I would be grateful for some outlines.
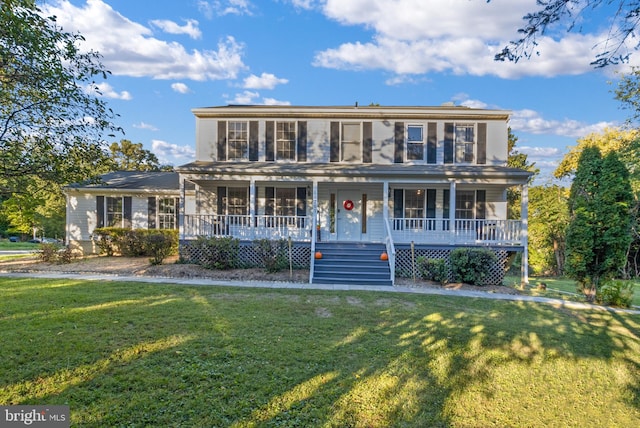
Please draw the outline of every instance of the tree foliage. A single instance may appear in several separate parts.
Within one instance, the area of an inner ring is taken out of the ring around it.
[[[569,32],[581,32],[583,22],[593,20],[602,20],[604,24],[609,26],[608,38],[600,45],[595,47],[599,50],[591,64],[597,67],[602,67],[627,61],[630,55],[627,49],[627,43],[632,40],[635,44],[634,49],[640,48],[640,43],[634,40],[638,35],[636,29],[640,15],[640,2],[636,0],[538,0],[536,4],[538,9],[528,13],[522,18],[525,22],[524,26],[517,30],[520,37],[510,43],[499,53],[494,58],[500,61],[506,60],[516,62],[522,58],[530,58],[532,54],[539,55],[539,38],[560,27]]]
[[[516,147],[518,137],[513,134],[510,127],[508,130],[508,151],[507,166],[513,168],[517,168],[529,171],[533,173],[529,180],[531,183],[540,170],[535,167],[535,163],[528,163],[528,155],[519,152]],[[508,218],[513,219],[519,219],[521,216],[521,189],[509,188],[507,192],[508,210]]]
[[[533,186],[529,190],[529,262],[533,271],[538,274],[544,274],[563,275],[564,271],[565,249],[565,234],[569,219],[568,206],[568,189],[557,185],[548,186]]]
[[[0,192],[5,195],[18,191],[23,187],[25,178],[34,177],[60,184],[83,180],[95,174],[96,166],[105,162],[106,155],[102,143],[104,134],[118,131],[112,121],[116,116],[99,96],[96,79],[105,79],[108,73],[100,62],[100,55],[94,51],[82,52],[77,44],[84,39],[80,35],[66,32],[56,24],[56,17],[44,17],[33,0],[4,0],[0,6]]]
[[[615,152],[610,152],[603,158],[598,147],[586,147],[581,154],[573,183],[570,190],[569,205],[570,220],[566,234],[566,273],[580,284],[589,300],[594,300],[601,280],[611,278],[620,273],[626,261],[626,255],[631,243],[631,234],[633,198],[627,170]]]
[[[110,168],[114,171],[157,171],[171,169],[171,166],[161,166],[156,155],[148,150],[144,149],[142,143],[133,143],[129,140],[123,139],[119,143],[115,142],[109,146],[110,156]]]

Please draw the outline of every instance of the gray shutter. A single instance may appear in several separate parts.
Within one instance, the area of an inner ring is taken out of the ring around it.
[[[175,199],[175,210],[174,212],[175,214],[174,229],[179,229],[179,222],[180,216],[179,218],[180,212],[180,199],[181,198],[177,197]]]
[[[273,216],[275,213],[275,188],[273,187],[265,187],[265,216]]]
[[[156,217],[157,211],[157,207],[156,205],[157,201],[156,197],[148,197],[148,223],[147,228],[150,229],[155,229],[157,228]]]
[[[97,196],[96,198],[96,202],[97,224],[97,228],[103,228],[105,225],[105,197],[103,196]]]
[[[226,214],[225,207],[226,198],[227,194],[227,188],[222,186],[221,186],[217,188],[217,213],[218,215],[222,215]]]
[[[218,150],[217,157],[218,161],[226,161],[227,159],[226,149],[227,141],[227,125],[226,121],[218,121],[218,131],[217,152]]]
[[[250,121],[249,126],[249,161],[258,161],[259,157],[259,125],[258,121]]]
[[[487,123],[478,123],[478,128],[477,151],[477,164],[486,164],[486,159],[487,137]]]
[[[363,122],[363,163],[372,163],[373,138],[372,137],[372,122]]]
[[[443,192],[443,230],[449,230],[449,226],[450,206],[450,190],[448,189],[444,189]]]
[[[454,163],[454,134],[453,123],[445,123],[445,127],[444,150],[444,163]]]
[[[394,163],[403,163],[404,157],[404,122],[395,122],[394,129]]]
[[[339,162],[339,148],[340,144],[339,137],[339,126],[340,126],[339,122],[330,122],[330,162]]]
[[[307,162],[307,122],[305,121],[298,122],[297,145],[297,157],[298,155],[297,162]]]
[[[126,195],[123,199],[123,220],[124,218],[123,227],[126,228],[131,228],[132,226],[132,197]]]
[[[437,163],[437,123],[433,122],[428,123],[427,138],[427,164],[433,164]]]
[[[426,202],[426,217],[429,218],[435,218],[436,216],[436,189],[427,189],[426,192],[427,201]]]
[[[486,190],[477,190],[476,193],[476,219],[485,219],[486,217]]]
[[[274,133],[275,123],[272,121],[267,121],[265,124],[265,139],[266,161],[275,161],[275,146]]]
[[[404,193],[403,189],[394,189],[394,218],[403,218],[404,216],[404,207],[403,209],[404,201]]]

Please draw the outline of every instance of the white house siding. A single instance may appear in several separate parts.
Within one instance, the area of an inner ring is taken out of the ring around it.
[[[140,197],[132,197],[132,229],[148,229],[148,198],[146,195],[144,198]]]
[[[96,227],[97,223],[96,203],[95,195],[91,194],[77,192],[73,192],[67,196],[67,237],[69,240],[82,241],[90,240],[90,235]]]
[[[213,119],[205,118],[196,120],[196,160],[208,162],[217,160],[217,120]]]

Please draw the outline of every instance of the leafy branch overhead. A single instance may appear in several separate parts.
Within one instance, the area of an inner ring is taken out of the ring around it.
[[[549,34],[559,29],[568,32],[582,32],[584,23],[595,22],[602,20],[610,28],[604,40],[593,47],[596,51],[595,59],[590,63],[598,68],[621,63],[628,61],[631,51],[640,48],[640,43],[636,39],[638,35],[636,29],[640,19],[640,2],[636,0],[538,0],[536,4],[538,9],[528,13],[523,18],[525,25],[518,30],[519,38],[510,42],[495,56],[495,60],[517,62],[522,58],[529,58],[533,55],[540,55],[540,38]]]
[[[58,183],[66,183],[88,178],[94,174],[97,164],[103,164],[106,154],[103,147],[104,137],[122,131],[112,123],[117,116],[99,96],[96,81],[106,79],[109,73],[103,66],[98,52],[82,52],[78,46],[83,40],[82,35],[65,32],[56,22],[56,18],[43,16],[33,0],[8,0],[0,3],[0,189],[4,195],[15,191],[25,177],[36,177]]]

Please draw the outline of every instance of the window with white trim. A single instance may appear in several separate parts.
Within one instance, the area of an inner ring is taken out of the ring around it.
[[[105,199],[106,209],[105,214],[106,212],[105,225],[107,227],[123,227],[123,201],[122,197],[106,197]]]
[[[228,157],[227,155],[228,160],[248,160],[249,156],[248,131],[248,122],[244,121],[240,122],[230,121],[228,124]]]
[[[407,160],[424,160],[424,134],[422,125],[407,125]]]
[[[159,229],[176,229],[176,198],[158,198],[158,206],[157,210],[158,226]]]
[[[277,160],[287,160],[296,161],[296,122],[276,122],[276,150]]]
[[[474,158],[475,128],[474,124],[456,124],[454,129],[455,147],[455,163],[474,163]]]
[[[362,148],[361,123],[342,123],[341,136],[341,161],[346,162],[362,162]]]
[[[474,219],[475,217],[474,213],[475,199],[475,191],[457,191],[455,197],[456,195],[455,219]]]

